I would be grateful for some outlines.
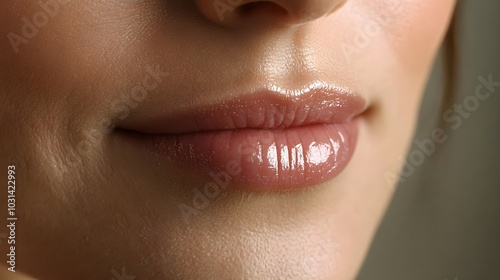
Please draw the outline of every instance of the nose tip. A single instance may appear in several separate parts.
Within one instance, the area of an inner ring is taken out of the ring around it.
[[[279,24],[290,25],[299,24],[318,19],[331,13],[341,6],[347,0],[270,0],[266,1],[262,0],[196,0],[196,4],[203,15],[211,21],[219,25],[230,27],[242,25],[271,24]]]

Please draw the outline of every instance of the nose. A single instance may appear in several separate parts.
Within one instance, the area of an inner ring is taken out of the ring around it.
[[[280,24],[285,25],[292,25],[299,24],[314,20],[330,14],[344,4],[346,0],[244,0],[196,0],[197,7],[205,17],[214,23],[227,27],[232,27],[244,25]]]

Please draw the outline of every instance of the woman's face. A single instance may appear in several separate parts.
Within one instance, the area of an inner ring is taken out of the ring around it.
[[[435,54],[445,34],[455,1],[451,0],[289,0],[258,1],[244,0],[102,0],[86,1],[52,0],[30,1],[1,1],[0,6],[0,136],[0,166],[6,176],[8,166],[15,165],[17,209],[16,251],[19,261],[16,269],[38,279],[110,279],[124,273],[141,279],[354,279],[396,183],[396,178],[412,136],[423,88]]]

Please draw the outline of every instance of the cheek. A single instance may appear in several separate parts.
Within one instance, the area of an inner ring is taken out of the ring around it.
[[[394,102],[399,103],[403,102],[410,106],[417,103],[434,58],[447,29],[454,5],[454,0],[431,1],[427,0],[361,0],[348,2],[345,13],[347,19],[343,22],[349,22],[351,26],[344,26],[342,34],[341,46],[343,55],[346,59],[345,68],[352,72],[350,76],[354,77],[361,86],[362,91],[370,92],[373,103],[381,101],[388,103]]]
[[[446,33],[455,2],[454,0],[433,1],[429,0],[403,0],[396,3],[391,1],[391,5],[399,5],[399,9],[393,14],[392,24],[385,29],[385,35],[374,48],[375,51],[370,56],[379,58],[373,58],[374,63],[379,71],[372,76],[372,85],[377,88],[387,115],[394,114],[390,118],[400,116],[399,120],[406,123],[417,115],[421,97],[433,62]],[[396,119],[387,123],[405,125],[399,123]],[[380,81],[390,81],[381,84]],[[379,53],[378,57],[375,52]]]
[[[394,62],[408,68],[420,68],[431,60],[445,33],[455,0],[432,1],[428,0],[360,0],[348,2],[343,11],[344,17],[336,25],[342,25],[341,34],[343,43],[342,50],[349,63],[363,62],[363,63],[383,61],[382,65]]]
[[[393,37],[389,43],[393,48],[395,54],[399,59],[400,63],[409,69],[417,70],[421,71],[429,66],[446,32],[453,9],[455,0],[444,0],[440,1],[424,0],[407,0],[399,2],[401,7],[395,15],[395,25],[387,30],[389,37]]]

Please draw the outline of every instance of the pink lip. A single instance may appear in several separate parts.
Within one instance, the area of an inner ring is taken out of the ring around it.
[[[208,106],[196,108],[172,115],[148,116],[147,120],[132,120],[120,127],[133,132],[134,137],[161,162],[166,162],[191,170],[197,170],[216,180],[232,187],[254,191],[270,191],[303,188],[329,180],[341,172],[349,162],[355,147],[358,133],[355,118],[365,110],[365,100],[347,89],[320,83],[314,83],[300,91],[287,91],[277,88],[268,88]]]

